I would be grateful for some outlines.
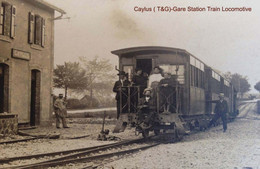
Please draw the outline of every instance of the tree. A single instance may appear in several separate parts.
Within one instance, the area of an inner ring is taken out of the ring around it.
[[[243,94],[249,91],[250,91],[250,87],[251,87],[248,81],[248,78],[245,76],[243,76],[237,73],[233,74],[232,74],[229,72],[228,72],[223,76],[230,81],[238,92],[239,93],[240,93],[242,97],[243,95]]]
[[[260,91],[260,81],[256,83],[254,87],[259,93]]]
[[[112,91],[112,86],[111,88],[109,87],[113,84],[115,76],[112,73],[113,68],[108,59],[100,59],[97,57],[96,57],[92,60],[88,60],[88,58],[84,57],[79,57],[80,60],[84,69],[85,69],[87,78],[88,78],[88,85],[84,88],[90,92],[90,96],[91,100],[90,99],[91,104],[89,105],[92,105],[94,90],[104,96],[104,92],[106,91],[110,91],[108,93]]]
[[[77,90],[84,89],[86,85],[87,87],[88,80],[86,75],[86,71],[79,66],[81,65],[77,62],[65,62],[64,65],[56,65],[56,67],[54,70],[54,87],[60,88],[64,88],[65,90],[65,98],[67,98],[67,90],[70,89],[75,89]]]

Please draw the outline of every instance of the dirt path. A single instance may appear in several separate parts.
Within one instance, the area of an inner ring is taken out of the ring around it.
[[[241,169],[244,167],[250,167],[254,169],[260,169],[260,115],[256,113],[256,103],[246,103],[245,107],[242,105],[239,117],[233,122],[228,124],[228,129],[226,133],[223,133],[222,126],[218,126],[204,132],[185,137],[183,141],[175,144],[162,145],[121,160],[106,165],[104,168],[109,168],[113,167],[117,169],[122,169],[126,168],[129,169],[133,168],[148,169],[159,169],[163,168],[179,169],[183,168],[187,169],[191,168],[202,169]]]

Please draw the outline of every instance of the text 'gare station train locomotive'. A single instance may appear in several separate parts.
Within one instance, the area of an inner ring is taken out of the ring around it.
[[[142,111],[143,107],[139,104],[141,99],[140,86],[124,86],[119,90],[120,116],[114,132],[124,131],[126,124],[136,125],[138,131],[142,132],[143,136],[147,136],[149,132],[153,130],[156,135],[161,131],[173,130],[177,135],[179,131],[184,129],[183,125],[191,129],[196,127],[203,128],[208,124],[208,120],[212,117],[215,105],[210,101],[217,100],[220,93],[224,93],[225,99],[228,103],[229,108],[228,117],[234,117],[237,112],[236,107],[236,93],[231,83],[199,59],[188,52],[182,49],[163,47],[139,47],[129,48],[112,51],[113,54],[118,55],[119,59],[119,69],[128,73],[130,80],[131,79],[135,69],[141,69],[149,75],[153,68],[158,66],[167,72],[176,77],[177,83],[173,86],[169,86],[169,92],[164,93],[162,87],[158,86],[155,90],[152,91],[152,96],[154,100],[152,108],[146,108],[146,111]],[[150,116],[149,120],[149,124],[143,125],[145,121],[145,116]]]

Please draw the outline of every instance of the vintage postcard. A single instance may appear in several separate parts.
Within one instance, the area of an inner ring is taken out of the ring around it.
[[[0,168],[60,168],[76,169],[86,168],[113,169],[232,169],[260,169],[260,137],[259,133],[260,121],[260,55],[260,21],[260,3],[256,0],[77,0],[0,0]]]

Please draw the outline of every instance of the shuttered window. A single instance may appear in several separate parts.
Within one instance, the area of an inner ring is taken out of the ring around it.
[[[37,45],[41,45],[41,41],[42,37],[41,39],[42,35],[42,18],[40,16],[36,15],[35,18],[35,44]]]
[[[35,20],[34,14],[30,12],[29,15],[29,27],[28,31],[29,29],[28,36],[28,43],[33,44],[34,42],[34,24],[35,26],[34,22],[34,18]]]
[[[11,35],[10,30],[11,32],[11,5],[7,4],[4,4],[4,33],[2,33],[6,36],[10,36]]]
[[[14,6],[12,6],[11,11],[12,16],[11,17],[11,32],[10,37],[13,38],[15,37],[15,25],[16,27],[15,23],[16,11],[16,7]]]
[[[12,38],[14,38],[15,34],[15,20],[16,10],[15,6],[13,6],[7,3],[1,3],[0,16],[0,35],[8,36]]]
[[[45,19],[38,15],[34,15],[34,13],[30,12],[29,15],[29,20],[28,43],[33,44],[35,44],[44,47],[45,45]]]
[[[3,32],[4,24],[4,8],[3,4],[1,4],[0,15],[0,35],[3,35],[4,30]]]
[[[41,46],[44,47],[45,45],[45,19],[42,18],[42,33],[41,38],[42,36],[41,41]]]

